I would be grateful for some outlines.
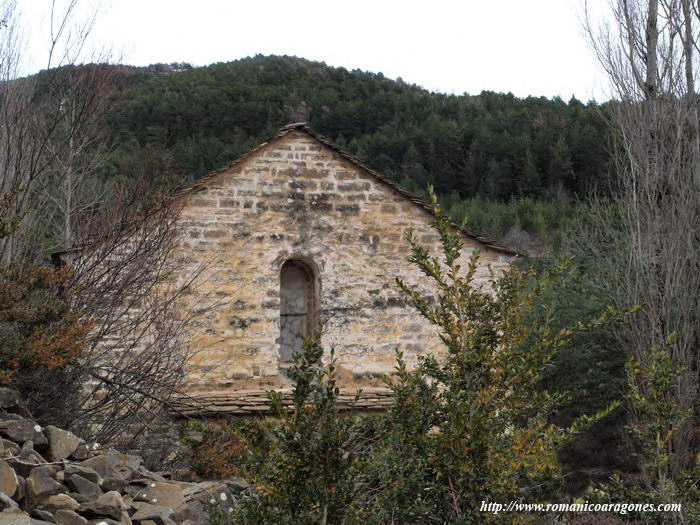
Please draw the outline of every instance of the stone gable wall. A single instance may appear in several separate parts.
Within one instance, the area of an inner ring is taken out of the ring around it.
[[[206,392],[232,388],[279,387],[288,384],[279,366],[280,308],[280,267],[291,258],[301,259],[314,269],[317,276],[320,320],[324,327],[323,341],[325,348],[335,347],[344,386],[377,384],[375,377],[393,370],[397,348],[411,364],[420,353],[442,351],[432,327],[415,312],[393,283],[397,276],[410,283],[425,282],[418,271],[407,262],[408,248],[401,235],[411,227],[422,242],[437,251],[440,241],[429,225],[432,215],[302,131],[294,131],[268,144],[241,163],[212,178],[203,188],[183,198],[181,253],[193,267],[209,260],[208,270],[188,297],[188,307],[203,310],[190,337],[195,353],[188,383],[192,391]],[[497,270],[505,265],[503,254],[468,239],[465,244],[465,256],[480,246],[483,255],[479,279],[486,281],[489,264]],[[213,309],[204,308],[213,299],[220,301]]]

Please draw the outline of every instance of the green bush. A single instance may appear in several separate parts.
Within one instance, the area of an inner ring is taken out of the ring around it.
[[[440,359],[425,355],[415,370],[409,370],[399,354],[396,374],[386,380],[394,393],[394,404],[385,415],[370,418],[340,417],[336,405],[335,364],[332,351],[328,365],[322,366],[323,351],[317,341],[307,341],[303,353],[297,356],[291,374],[294,384],[292,405],[286,407],[278,394],[270,394],[279,419],[248,427],[242,472],[255,486],[252,496],[244,497],[229,519],[233,523],[386,524],[524,522],[538,517],[525,514],[495,515],[480,512],[481,501],[543,501],[557,489],[560,474],[555,447],[611,410],[577,420],[569,429],[551,424],[550,415],[562,398],[542,388],[542,382],[556,355],[571,343],[575,334],[620,317],[610,309],[590,323],[574,322],[571,328],[556,329],[552,317],[541,310],[546,293],[566,270],[554,267],[540,276],[514,266],[489,283],[490,291],[474,282],[479,256],[476,252],[462,269],[461,265],[462,236],[456,232],[432,195],[437,214],[434,225],[443,240],[442,258],[432,256],[408,233],[412,261],[433,283],[437,298],[435,302],[398,280],[397,285],[408,294],[417,310],[437,327],[448,352]]]
[[[231,523],[248,525],[291,524],[332,524],[351,523],[352,505],[357,496],[357,478],[356,467],[366,450],[364,446],[367,427],[360,418],[340,416],[336,404],[339,391],[336,386],[335,363],[332,351],[327,366],[322,365],[323,350],[317,340],[310,339],[305,342],[304,351],[296,356],[290,372],[294,385],[291,407],[284,405],[281,396],[271,391],[270,396],[278,421],[269,424],[261,423],[254,429],[249,428],[247,434],[250,451],[243,469],[244,474],[255,486],[252,496],[243,498],[230,519]]]

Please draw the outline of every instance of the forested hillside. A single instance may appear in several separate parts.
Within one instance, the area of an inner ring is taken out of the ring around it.
[[[198,68],[177,64],[122,71],[130,87],[121,91],[108,119],[117,144],[107,168],[109,176],[158,178],[164,185],[184,184],[220,166],[272,136],[285,123],[304,120],[369,165],[413,192],[422,192],[432,183],[455,215],[471,215],[476,224],[501,237],[512,226],[532,231],[554,225],[571,211],[564,204],[594,188],[603,188],[608,176],[607,129],[598,104],[539,97],[518,98],[510,94],[448,95],[435,93],[372,73],[351,71],[293,57],[260,56]],[[519,215],[512,209],[507,213],[485,214],[483,210],[514,199],[531,199],[558,203],[549,207],[526,200]]]

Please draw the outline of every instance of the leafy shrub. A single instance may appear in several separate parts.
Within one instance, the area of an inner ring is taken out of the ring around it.
[[[575,333],[617,317],[611,310],[589,323],[576,323],[569,329],[553,330],[553,318],[540,312],[542,297],[564,270],[556,267],[536,280],[534,271],[512,267],[484,288],[475,281],[479,256],[476,252],[462,269],[462,238],[432,196],[437,215],[433,225],[441,236],[443,249],[441,257],[431,256],[408,231],[406,238],[411,247],[411,261],[431,280],[438,295],[435,302],[399,280],[397,285],[410,296],[416,309],[437,328],[448,353],[442,360],[425,355],[415,371],[408,371],[400,358],[396,377],[388,382],[395,392],[395,404],[390,410],[374,450],[374,495],[370,513],[378,523],[480,523],[490,520],[497,522],[527,520],[527,516],[485,516],[479,512],[481,501],[541,500],[556,488],[559,476],[556,446],[587,425],[608,413],[611,407],[590,418],[581,419],[567,430],[548,422],[550,413],[561,399],[541,387],[541,381],[558,352],[569,345]]]
[[[241,427],[245,427],[247,422],[243,421],[233,422],[229,421],[218,424],[205,424],[198,421],[188,421],[181,430],[181,442],[187,446],[190,452],[188,459],[190,466],[195,473],[208,479],[223,479],[240,474],[242,464],[248,445],[244,436],[245,430]]]
[[[240,505],[230,517],[230,522],[249,525],[279,523],[310,524],[334,524],[347,523],[352,514],[351,505],[356,497],[357,479],[355,467],[365,451],[363,445],[366,426],[356,417],[340,417],[336,404],[339,391],[336,385],[335,364],[332,351],[328,366],[322,366],[323,349],[316,339],[305,341],[304,350],[296,356],[290,373],[294,386],[291,406],[284,406],[281,395],[271,392],[270,396],[278,421],[270,424],[260,423],[248,429],[247,436],[250,452],[245,459],[244,473],[247,479],[255,484],[254,495],[241,500]]]
[[[11,386],[22,393],[32,414],[40,421],[49,420],[58,413],[75,413],[77,394],[80,384],[75,365],[79,360],[91,327],[90,322],[80,318],[61,295],[61,288],[69,276],[67,270],[35,265],[11,265],[0,268],[0,383]]]
[[[69,278],[65,270],[39,266],[18,267],[18,264],[0,268],[0,382],[8,384],[18,381],[23,374],[58,368],[68,364],[79,356],[82,344],[90,326],[82,322],[70,311],[70,305],[60,297],[60,287]]]
[[[541,516],[523,514],[495,515],[480,512],[481,501],[544,501],[556,493],[561,477],[555,449],[577,432],[611,412],[614,404],[591,416],[583,416],[567,429],[551,423],[551,414],[563,397],[543,388],[543,382],[557,355],[571,344],[575,335],[622,317],[609,309],[589,322],[573,322],[569,328],[558,328],[543,299],[567,269],[552,267],[538,276],[534,270],[513,266],[483,286],[476,282],[479,253],[475,253],[462,269],[462,239],[431,193],[436,215],[433,225],[442,239],[442,257],[433,256],[407,231],[412,261],[432,282],[438,299],[434,301],[399,280],[396,284],[410,297],[416,309],[437,328],[448,352],[439,358],[423,356],[415,370],[409,370],[399,353],[395,376],[385,379],[394,394],[394,402],[386,414],[365,419],[338,415],[333,351],[327,366],[322,365],[323,350],[317,341],[307,341],[303,352],[296,356],[291,375],[294,383],[292,404],[285,407],[280,394],[270,393],[279,421],[259,421],[245,428],[240,472],[256,486],[252,492],[227,519],[232,523],[358,524],[493,523],[537,521]]]
[[[670,462],[672,441],[687,419],[693,416],[692,410],[679,407],[670,393],[681,376],[681,371],[671,356],[675,340],[671,335],[663,347],[654,347],[643,353],[640,359],[629,357],[626,368],[629,387],[626,398],[628,409],[636,413],[627,427],[641,470],[641,476],[629,476],[613,475],[607,483],[600,484],[593,493],[601,500],[611,502],[627,501],[655,503],[682,503],[682,513],[631,513],[623,517],[629,521],[642,520],[646,523],[697,523],[700,519],[700,463],[696,457],[692,468],[679,474],[672,473]]]

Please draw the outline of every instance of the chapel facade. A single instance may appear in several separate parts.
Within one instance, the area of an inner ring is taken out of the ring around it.
[[[301,349],[303,337],[322,329],[322,346],[335,349],[341,387],[351,390],[360,386],[367,392],[380,391],[380,377],[395,370],[397,349],[413,365],[420,354],[442,352],[442,345],[433,327],[416,312],[394,282],[396,277],[418,287],[430,284],[407,260],[410,251],[402,235],[410,227],[420,242],[437,254],[440,240],[430,225],[433,215],[430,206],[381,176],[302,123],[285,126],[277,136],[218,171],[210,174],[176,198],[180,205],[181,255],[194,266],[206,261],[206,270],[185,300],[191,308],[203,307],[188,336],[194,352],[187,379],[187,391],[216,405],[216,399],[236,412],[236,406],[254,409],[256,395],[272,388],[285,389],[291,384],[286,374],[295,352]],[[463,256],[468,257],[478,248],[481,256],[477,279],[486,283],[490,270],[499,271],[517,254],[475,233],[465,231]],[[249,396],[237,405],[231,401],[238,392]],[[214,300],[214,307],[203,308]]]

